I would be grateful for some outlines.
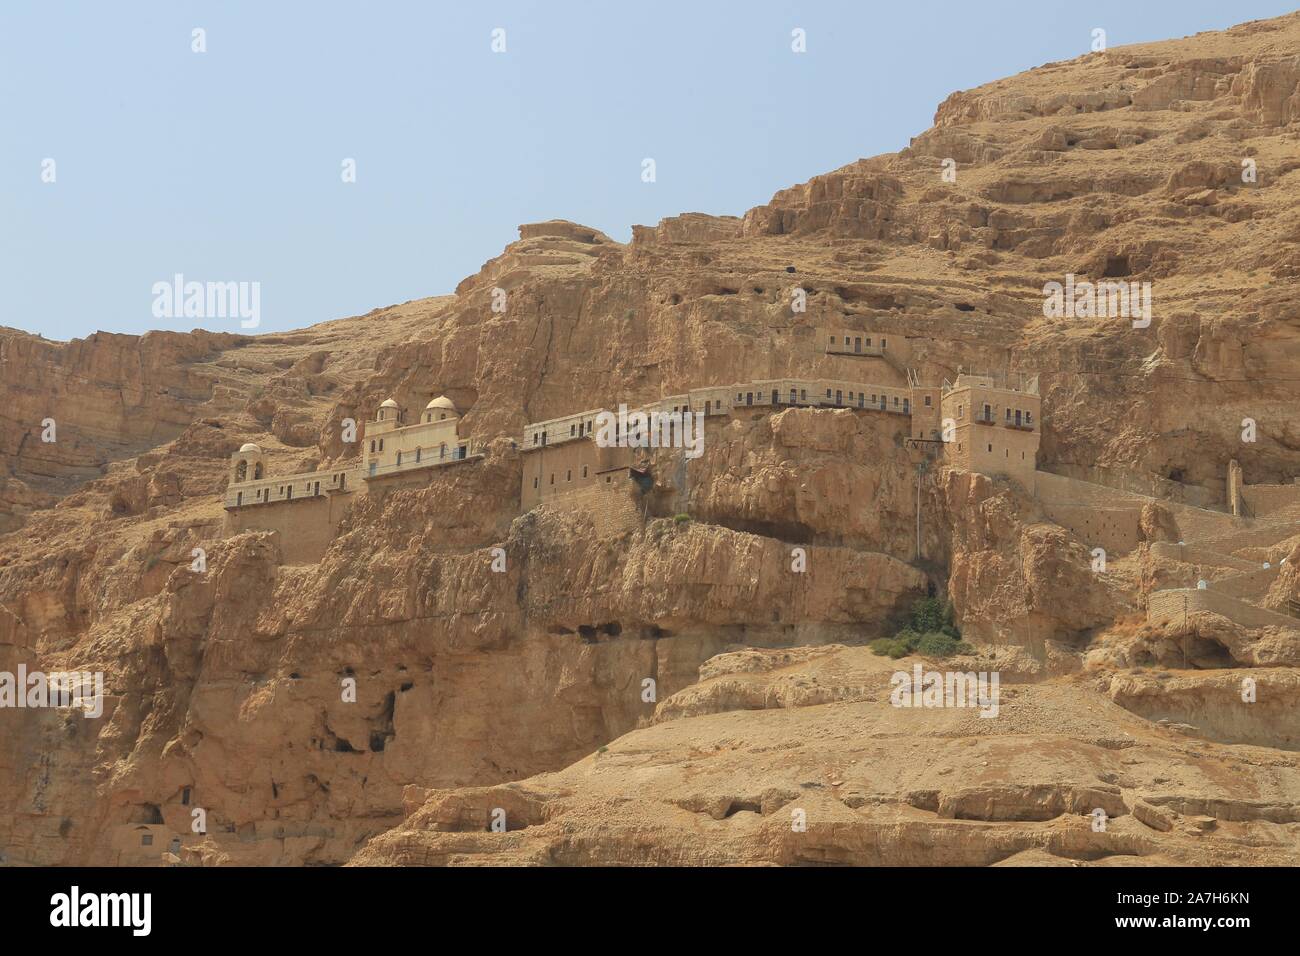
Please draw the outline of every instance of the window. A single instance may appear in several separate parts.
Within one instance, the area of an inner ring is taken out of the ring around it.
[[[553,472],[550,476],[549,484],[553,486],[555,478],[554,473]]]
[[[991,453],[993,451],[993,447],[990,442],[987,447],[989,452]]]
[[[869,348],[870,346],[871,348],[871,339],[872,338],[869,337],[865,338],[865,346]]]
[[[885,349],[887,344],[886,339],[882,337],[881,342],[881,349]]]
[[[927,407],[932,407],[932,395],[924,395],[924,405]]]
[[[835,336],[830,336],[829,339],[829,344],[830,346],[834,346],[836,342],[836,340]]]
[[[576,425],[571,424],[570,429],[570,433],[571,437],[575,436],[576,432]]]
[[[314,494],[319,495],[320,493],[320,482],[316,480],[314,488]]]
[[[440,445],[440,459],[445,459],[446,455],[446,451],[447,447],[445,442]]]
[[[832,395],[832,390],[828,388],[826,391],[826,399],[830,399]]]
[[[572,477],[572,471],[570,468],[567,472],[566,477],[566,481],[570,481],[571,483]]]
[[[189,805],[191,797],[191,787],[183,787],[181,801],[182,805]]]
[[[583,464],[582,473],[582,477],[584,478],[588,477],[588,466]]]
[[[416,462],[419,463],[422,457],[422,449],[419,447],[417,447],[416,452]]]
[[[400,466],[402,463],[403,452],[399,450],[396,456],[396,465]]]
[[[711,400],[706,400],[705,404],[705,408],[704,410],[706,415],[711,414]]]
[[[237,506],[242,504],[242,492],[237,492]]]
[[[790,404],[797,404],[797,390],[794,388],[790,388]]]
[[[800,389],[800,400],[806,403],[806,390]]]
[[[376,441],[372,439],[370,443],[370,453],[373,454],[376,452]]]
[[[539,485],[539,478],[535,476],[533,483],[533,489],[537,489]]]
[[[957,417],[960,419],[964,417],[964,406],[959,404],[957,412],[958,412]]]
[[[141,840],[141,846],[152,846],[153,842],[153,835],[147,833],[142,835]]]
[[[379,451],[382,453],[384,449],[384,441],[381,437],[379,440]]]

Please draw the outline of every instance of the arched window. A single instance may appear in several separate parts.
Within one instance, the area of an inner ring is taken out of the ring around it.
[[[236,482],[244,482],[247,478],[248,464],[246,460],[242,459],[236,464],[235,477]]]
[[[261,462],[257,462],[254,466],[254,479],[259,481],[263,476],[263,466]]]

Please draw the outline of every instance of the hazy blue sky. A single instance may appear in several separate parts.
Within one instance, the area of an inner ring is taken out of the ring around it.
[[[517,237],[517,224],[551,218],[574,219],[626,241],[631,226],[686,211],[739,215],[780,189],[862,157],[899,149],[931,123],[936,106],[948,93],[1088,51],[1093,27],[1103,27],[1110,47],[1186,35],[1289,11],[1280,0],[937,2],[495,2],[121,2],[1,0],[0,40],[0,323],[62,340],[105,331],[206,328],[239,331],[238,319],[154,318],[152,285],[182,272],[187,280],[260,282],[262,332],[289,329],[447,291]],[[191,52],[193,28],[206,29],[207,53]],[[806,30],[807,53],[791,52],[791,30]],[[357,182],[341,182],[343,159],[357,160]],[[640,180],[644,157],[657,161],[657,182]],[[506,53],[493,53],[491,32],[505,29]],[[40,180],[46,158],[55,160],[55,183]]]

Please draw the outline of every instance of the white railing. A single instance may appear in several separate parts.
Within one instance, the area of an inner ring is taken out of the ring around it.
[[[779,379],[701,388],[629,410],[646,414],[670,412],[674,409],[711,414],[725,413],[734,408],[790,406],[852,408],[907,414],[911,412],[911,389],[905,386],[887,386],[829,380]],[[521,446],[522,450],[529,451],[591,437],[603,408],[527,425]]]
[[[447,454],[422,454],[418,457],[412,453],[399,463],[380,465],[376,462],[371,462],[361,475],[367,480],[389,476],[394,474],[447,465],[484,457],[486,444],[484,441],[465,439],[446,449]]]
[[[344,468],[279,476],[269,476],[253,481],[230,483],[225,494],[225,507],[229,508],[296,500],[324,495],[332,491],[346,491],[355,488],[358,470],[354,464]]]

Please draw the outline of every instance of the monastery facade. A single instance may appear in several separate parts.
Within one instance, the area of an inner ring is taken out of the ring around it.
[[[396,400],[383,401],[362,437],[362,455],[357,463],[325,470],[282,475],[270,475],[261,447],[247,442],[231,457],[229,483],[225,495],[225,535],[251,530],[281,531],[281,548],[288,563],[306,563],[320,559],[351,505],[352,496],[403,485],[402,478],[418,481],[428,469],[483,459],[482,444],[460,435],[460,415],[451,399],[440,395],[429,402],[416,420],[408,423]]]

